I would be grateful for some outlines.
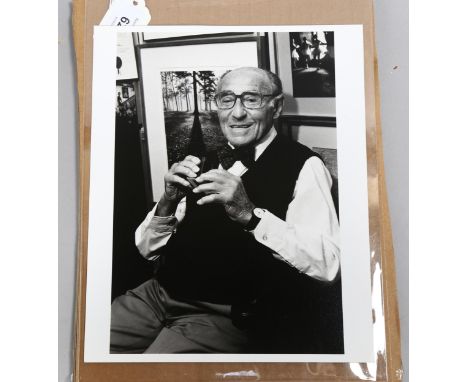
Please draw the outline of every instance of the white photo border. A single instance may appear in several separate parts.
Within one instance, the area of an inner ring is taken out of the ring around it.
[[[310,30],[335,31],[336,109],[338,154],[341,248],[341,265],[344,338],[345,354],[109,354],[112,263],[115,121],[115,59],[117,34],[122,28],[96,26],[94,30],[94,47],[91,152],[87,273],[86,297],[84,362],[376,362],[375,348],[381,348],[374,341],[373,331],[371,293],[371,256],[370,251],[365,109],[363,30],[362,25],[291,25],[279,26],[211,26],[125,27],[128,32],[194,33],[202,31],[208,33],[233,32],[237,31],[284,32]],[[381,289],[374,285],[372,299],[374,304],[381,304]]]

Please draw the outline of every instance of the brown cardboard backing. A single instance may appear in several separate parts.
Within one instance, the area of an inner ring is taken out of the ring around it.
[[[370,237],[371,249],[374,253],[372,267],[378,262],[382,268],[383,307],[385,320],[386,349],[378,358],[377,381],[401,381],[400,334],[392,238],[385,183],[380,120],[380,104],[377,59],[374,31],[373,0],[257,0],[253,2],[246,0],[145,0],[152,17],[150,25],[259,25],[362,24],[364,32],[364,48],[369,207]],[[240,380],[285,381],[355,381],[359,380],[346,363],[133,363],[84,363],[84,329],[89,189],[91,111],[91,97],[93,26],[99,24],[108,7],[108,0],[73,0],[73,26],[77,66],[80,129],[80,231],[77,287],[75,363],[74,380],[85,382],[193,381]],[[240,372],[250,370],[256,373],[256,377],[242,377],[235,374],[228,377],[226,373]]]

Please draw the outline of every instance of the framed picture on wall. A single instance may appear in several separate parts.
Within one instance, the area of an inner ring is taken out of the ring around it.
[[[275,34],[276,67],[278,74],[282,79],[285,98],[284,114],[292,116],[313,116],[336,117],[335,98],[335,64],[334,31],[314,30],[316,31],[282,32]]]
[[[292,74],[293,96],[297,98],[323,98],[335,97],[335,73],[334,50],[334,32],[330,31],[317,31],[313,32],[289,32],[291,68]]]
[[[227,71],[244,66],[268,68],[266,38],[257,33],[251,33],[247,36],[234,33],[207,35],[210,36],[224,35],[221,43],[218,39],[207,41],[205,37],[192,39],[188,42],[171,44],[156,42],[139,44],[137,50],[143,93],[144,124],[149,158],[153,202],[157,202],[164,189],[163,175],[173,163],[182,159],[197,138],[194,133],[203,131],[203,144],[209,149],[223,142],[223,137],[218,128],[217,116],[214,95],[220,76]]]

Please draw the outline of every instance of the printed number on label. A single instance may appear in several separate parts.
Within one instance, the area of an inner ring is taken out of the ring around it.
[[[121,17],[119,23],[118,21],[117,26],[121,26],[129,24],[130,20],[126,17]]]

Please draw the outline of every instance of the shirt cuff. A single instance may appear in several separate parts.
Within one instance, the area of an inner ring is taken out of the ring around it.
[[[308,227],[299,227],[291,225],[267,211],[252,233],[257,241],[271,249],[274,257],[287,263],[301,272],[311,277],[321,280],[328,281],[332,281],[335,277],[339,269],[339,249],[325,237],[322,235],[311,234]],[[296,239],[291,241],[292,236]],[[302,241],[300,238],[306,238]]]
[[[174,216],[168,216],[164,217],[158,216],[153,216],[148,226],[151,230],[157,233],[171,233],[173,232],[178,221],[176,217]]]
[[[259,222],[256,227],[252,232],[256,240],[264,245],[277,252],[281,251],[284,246],[284,236],[276,233],[280,233],[284,231],[287,223],[277,217],[268,211],[266,211],[262,218]]]

